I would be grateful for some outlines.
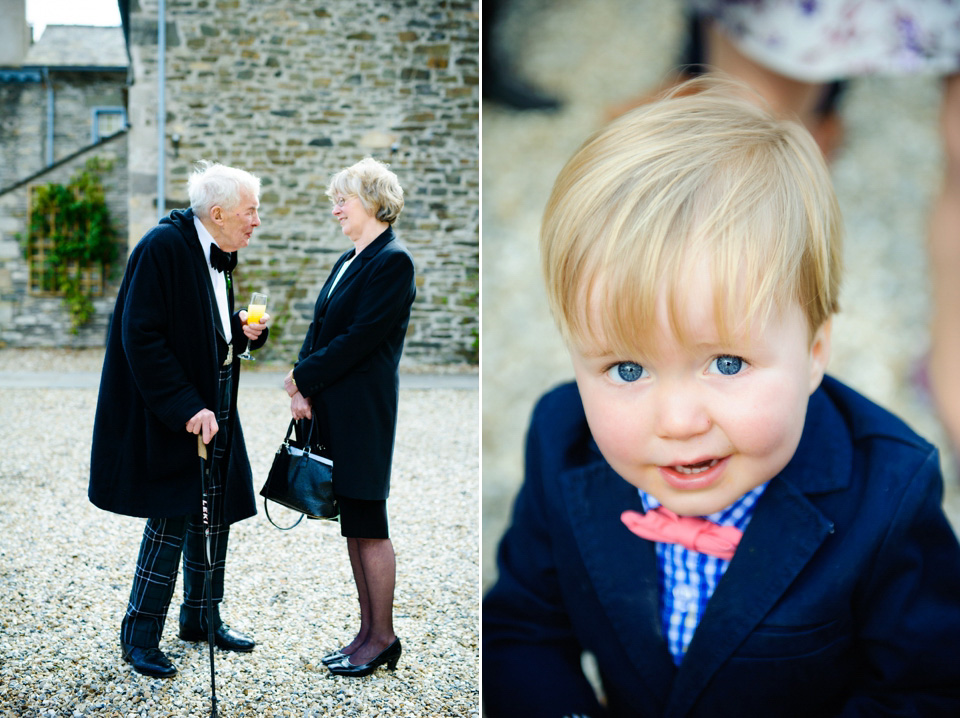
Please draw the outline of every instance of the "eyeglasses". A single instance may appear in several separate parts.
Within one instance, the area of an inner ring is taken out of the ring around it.
[[[339,207],[343,207],[350,198],[340,197],[336,197],[333,201],[334,206]]]

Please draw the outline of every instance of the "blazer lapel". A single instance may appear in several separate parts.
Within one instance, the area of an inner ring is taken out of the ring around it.
[[[327,303],[331,296],[338,291],[342,291],[344,287],[348,285],[351,279],[359,272],[367,258],[365,251],[357,255],[346,269],[343,275],[337,283],[332,292],[328,293]]]
[[[222,324],[220,313],[217,304],[216,296],[209,273],[209,270],[204,262],[204,268],[203,275],[205,279],[210,305],[210,310],[213,315],[213,324],[217,334],[221,340],[225,343],[225,330]],[[232,316],[232,307],[228,311]]]
[[[666,716],[686,715],[713,675],[755,628],[788,588],[832,530],[832,524],[794,487],[786,481],[774,480],[761,498],[753,518],[730,565],[709,602],[682,663],[672,693]]]
[[[635,669],[637,680],[637,691],[660,696],[659,703],[664,704],[676,671],[660,629],[657,559],[653,542],[639,540],[620,521],[620,514],[627,509],[643,510],[636,490],[601,460],[584,468],[567,472],[560,477],[575,539],[597,595]]]
[[[341,256],[334,265],[327,280],[321,290],[319,304],[315,313],[322,316],[331,297],[330,289],[336,276],[344,262],[348,260],[352,253],[352,250],[350,250],[341,255]]]
[[[809,499],[807,495],[844,489],[849,485],[852,462],[852,452],[848,428],[820,390],[811,397],[803,436],[794,458],[769,485],[760,499],[735,555],[708,604],[679,670],[665,716],[681,716],[687,714],[720,666],[731,656],[783,595],[833,530],[833,522]]]
[[[212,324],[219,338],[225,343],[225,330],[222,324],[216,302],[216,296],[210,276],[209,265],[203,253],[199,238],[193,224],[193,210],[189,209],[185,214],[185,225],[180,229],[189,245],[197,263],[197,270],[201,275],[207,290],[208,308],[213,317]],[[233,305],[232,288],[228,282],[228,298],[229,308],[228,313],[232,316]],[[218,356],[214,352],[214,357]]]
[[[360,270],[367,261],[374,256],[390,241],[395,237],[391,226],[390,226],[359,254],[346,270],[334,289],[334,292],[342,290]],[[344,262],[351,256],[351,251],[343,254],[331,272],[330,278],[325,286],[326,292],[319,310],[321,314],[324,311],[332,296],[330,289],[333,280]]]

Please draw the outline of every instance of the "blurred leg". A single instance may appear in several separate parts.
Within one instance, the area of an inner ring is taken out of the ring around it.
[[[641,96],[613,106],[607,110],[607,119],[612,120],[637,107],[644,105],[705,70],[715,69],[750,86],[780,115],[796,118],[807,127],[828,161],[841,143],[843,132],[842,123],[836,109],[837,99],[843,90],[841,81],[828,84],[802,82],[777,73],[743,55],[714,20],[693,18],[689,22],[687,48],[684,53],[683,70],[668,75],[658,88]]]
[[[716,22],[708,22],[705,35],[707,64],[747,83],[769,102],[773,110],[781,114],[797,117],[814,134],[820,120],[816,111],[825,89],[823,84],[802,82],[774,72],[742,54]]]
[[[808,129],[826,159],[830,161],[842,141],[843,127],[835,106],[842,83],[835,82],[830,84],[803,82],[778,73],[758,63],[742,54],[716,22],[708,21],[704,35],[706,62],[713,67],[745,82],[758,92],[778,114],[798,119]]]
[[[944,94],[941,112],[941,126],[946,162],[945,174],[940,194],[934,205],[929,232],[929,268],[932,290],[932,310],[930,375],[931,385],[940,416],[955,451],[960,450],[960,341],[960,212],[960,73],[947,78],[944,83]]]

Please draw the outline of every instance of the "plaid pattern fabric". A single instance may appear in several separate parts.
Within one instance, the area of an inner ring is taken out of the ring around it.
[[[676,665],[680,665],[709,600],[721,578],[729,565],[730,561],[691,550],[679,544],[656,542],[662,630],[667,639],[668,647]],[[702,517],[721,526],[733,526],[743,531],[749,523],[756,503],[768,484],[764,484],[749,492],[727,509]],[[645,510],[655,509],[661,505],[655,498],[638,489]]]
[[[220,367],[219,383],[220,403],[217,419],[219,430],[215,440],[213,455],[217,459],[221,459],[225,454],[227,439],[227,426],[231,408],[233,359],[232,344],[228,348],[228,357],[226,363]]]
[[[145,648],[158,647],[176,583],[182,553],[183,558],[184,596],[181,616],[205,616],[206,601],[205,586],[205,539],[202,515],[199,511],[191,516],[148,520],[143,534],[128,605],[121,627],[121,639],[126,644]],[[223,521],[223,475],[231,390],[232,364],[221,368],[220,377],[221,403],[218,415],[219,430],[214,440],[213,453],[215,463],[208,489],[209,511],[211,524],[212,588],[215,621],[219,623],[217,608],[223,597],[223,587],[229,528]]]

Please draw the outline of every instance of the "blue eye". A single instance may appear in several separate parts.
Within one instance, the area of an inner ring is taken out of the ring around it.
[[[620,362],[611,367],[607,372],[608,376],[616,383],[632,383],[644,377],[646,373],[644,368],[640,365],[633,362]]]
[[[712,361],[710,367],[711,373],[718,373],[722,375],[732,376],[738,374],[742,369],[745,362],[740,357],[725,355],[716,358]]]

